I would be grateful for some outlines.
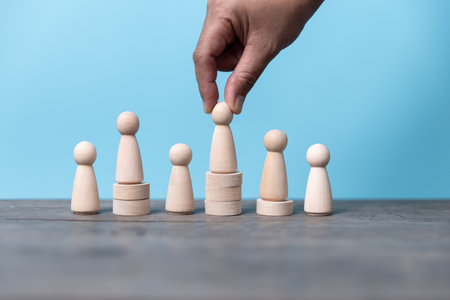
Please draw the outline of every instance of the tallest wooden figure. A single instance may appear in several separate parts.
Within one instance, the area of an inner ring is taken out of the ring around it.
[[[138,183],[142,182],[144,179],[141,155],[138,143],[135,135],[139,128],[139,118],[132,112],[127,111],[121,114],[120,115],[117,120],[117,127],[122,136],[121,137],[118,150],[116,170],[116,182],[125,184]]]
[[[237,171],[237,163],[235,146],[233,136],[229,125],[233,118],[233,114],[225,102],[217,103],[212,112],[212,121],[216,124],[211,144],[210,163],[210,171],[206,173],[205,206],[205,214],[225,216],[230,215],[237,215],[241,213],[241,195],[242,173]]]

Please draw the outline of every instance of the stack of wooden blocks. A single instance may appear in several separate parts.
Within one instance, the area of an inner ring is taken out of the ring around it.
[[[205,213],[211,215],[221,215],[219,216],[237,215],[241,214],[241,210],[242,206],[241,201],[242,172],[236,172],[228,174],[221,174],[208,171],[206,175],[205,202]]]
[[[146,215],[150,213],[150,184],[143,182],[144,183],[129,184],[125,184],[117,183],[113,184],[113,213],[117,215],[131,216],[142,215]]]

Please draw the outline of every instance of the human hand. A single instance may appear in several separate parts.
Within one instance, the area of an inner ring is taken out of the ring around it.
[[[216,81],[217,71],[233,71],[227,81],[225,89],[225,101],[235,114],[240,114],[246,96],[268,64],[280,51],[292,43],[298,36],[307,22],[324,0],[208,0],[206,16],[199,41],[193,55],[198,86],[203,101],[205,113],[210,113],[217,102],[219,96]]]

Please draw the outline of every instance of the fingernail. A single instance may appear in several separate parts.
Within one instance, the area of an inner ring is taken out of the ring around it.
[[[242,110],[243,105],[244,101],[244,98],[245,100],[244,96],[240,95],[238,95],[235,100],[234,106],[235,108],[238,112],[239,114]]]
[[[205,101],[203,101],[204,112],[207,113],[208,113],[208,112]]]

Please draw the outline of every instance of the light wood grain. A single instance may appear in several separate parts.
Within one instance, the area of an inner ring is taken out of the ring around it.
[[[219,202],[240,201],[241,199],[241,186],[237,186],[235,187],[224,187],[214,188],[206,187],[205,192],[205,200],[213,202]]]
[[[211,171],[207,171],[205,175],[205,183],[206,187],[210,188],[227,187],[234,187],[242,185],[243,181],[243,179],[242,172],[238,172],[226,174],[222,174],[212,173]]]
[[[205,214],[209,215],[220,216],[233,216],[241,214],[242,210],[242,201],[230,201],[226,202],[210,201],[205,200]]]
[[[173,165],[170,176],[165,207],[168,212],[173,213],[179,213],[183,214],[192,213],[194,210],[194,198],[192,184],[188,165],[192,158],[192,152],[189,146],[185,144],[179,143],[172,146],[169,152],[169,158]]]
[[[307,160],[311,167],[307,183],[305,197],[304,211],[312,215],[323,216],[331,214],[333,209],[331,187],[326,167],[330,159],[330,154],[328,149],[323,144],[315,144],[310,147],[307,152]]]
[[[121,216],[135,216],[148,215],[150,212],[150,201],[149,199],[139,200],[123,200],[113,199],[113,214]]]
[[[92,165],[95,161],[96,157],[96,149],[91,143],[84,141],[76,145],[74,152],[74,159],[78,165],[76,171],[73,186],[71,201],[71,209],[74,213],[83,214],[90,214],[97,213],[100,208],[99,196],[97,183],[95,173]]]
[[[117,128],[122,135],[120,140],[117,157],[116,170],[116,183],[131,184],[143,182],[144,178],[141,155],[138,143],[135,135],[139,128],[139,120],[135,113],[127,111],[120,114],[117,120]]]
[[[129,184],[125,184],[113,183],[113,198],[120,200],[141,200],[150,198],[150,183]]]
[[[287,145],[287,137],[285,133],[280,130],[271,130],[264,136],[264,144],[268,152],[267,153],[261,178],[260,189],[260,198],[267,200],[280,201],[285,200],[288,196],[288,188],[286,168],[283,152]]]
[[[229,109],[225,102],[218,102],[215,106],[212,112],[212,118],[215,124],[216,124],[211,143],[210,160],[210,171],[214,173],[234,173],[237,169],[237,163],[235,146],[233,136],[229,125],[233,118],[233,114]]]
[[[291,200],[275,201],[269,201],[259,198],[258,200],[257,198],[257,203],[256,210],[257,214],[268,216],[288,216],[293,214],[293,201]]]

